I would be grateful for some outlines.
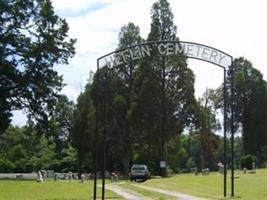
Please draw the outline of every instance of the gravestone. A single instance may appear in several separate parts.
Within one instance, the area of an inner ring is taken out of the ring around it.
[[[117,182],[118,180],[118,174],[115,170],[115,172],[112,172],[110,176],[111,180],[111,182]]]
[[[42,171],[38,171],[37,176],[37,182],[43,183],[44,179],[43,180],[43,176],[41,172]]]
[[[54,176],[54,172],[55,174],[54,170],[46,170],[46,178],[53,178]]]
[[[205,168],[203,169],[202,170],[202,175],[209,175],[209,170],[210,172],[209,168]]]
[[[64,179],[67,180],[68,178],[68,176],[65,172],[64,174]]]
[[[256,163],[254,162],[252,162],[252,168],[251,173],[256,173]]]
[[[16,174],[16,178],[18,179],[22,179],[23,178],[23,174]]]
[[[46,180],[47,176],[47,172],[45,170],[41,170],[40,172],[42,176],[44,182]]]
[[[81,183],[84,183],[85,181],[85,177],[83,173],[81,176]]]
[[[68,172],[68,180],[71,181],[72,179],[72,172]]]
[[[198,170],[196,166],[195,168],[191,168],[191,172],[195,174],[197,177],[198,173]]]
[[[219,172],[220,174],[224,174],[224,166],[221,162],[216,165],[219,167]],[[227,172],[227,165],[226,167],[226,174]]]

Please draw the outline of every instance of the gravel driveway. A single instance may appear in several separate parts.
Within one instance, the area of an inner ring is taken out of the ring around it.
[[[123,188],[121,187],[117,184],[107,184],[106,187],[106,189],[110,190],[125,198],[125,200],[150,200],[151,198],[146,197],[132,190]],[[139,188],[160,193],[173,197],[172,199],[185,200],[205,200],[205,199],[197,197],[196,197],[182,193],[166,190],[161,189],[157,188],[150,187],[136,184],[135,187],[139,187]],[[122,183],[121,183],[119,184],[124,184]]]
[[[110,190],[116,193],[124,198],[126,199],[124,200],[150,200],[150,198],[145,197],[139,193],[136,192],[131,190],[127,189],[121,187],[116,184],[108,184],[104,187],[106,187],[106,189]]]

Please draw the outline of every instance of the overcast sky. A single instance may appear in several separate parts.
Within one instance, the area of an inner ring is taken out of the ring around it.
[[[214,47],[231,55],[235,58],[240,57],[244,57],[251,61],[254,67],[261,71],[266,81],[267,77],[267,3],[263,0],[169,0],[174,17],[174,22],[177,27],[177,36],[183,41],[188,41],[203,44]],[[63,75],[66,85],[62,92],[74,101],[82,90],[88,79],[90,70],[95,72],[96,68],[96,59],[101,56],[112,51],[117,47],[118,41],[118,35],[121,27],[129,22],[133,22],[140,27],[141,37],[146,38],[150,30],[150,24],[151,20],[150,15],[151,6],[157,0],[52,0],[56,14],[66,19],[69,25],[69,36],[77,39],[76,50],[76,55],[70,60],[69,65],[59,66],[55,66],[59,73]],[[189,60],[188,63],[190,68],[194,70],[196,77],[195,95],[199,97],[207,87],[212,88],[218,87],[223,82],[223,73],[221,69],[216,66],[197,60]],[[13,124],[22,125],[26,120],[17,111],[13,118]]]

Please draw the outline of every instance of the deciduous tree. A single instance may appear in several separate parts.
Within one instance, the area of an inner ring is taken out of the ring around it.
[[[60,18],[55,14],[50,0],[5,0],[0,2],[0,103],[1,129],[6,128],[10,121],[11,111],[18,109],[24,109],[34,115],[36,119],[46,118],[48,113],[53,107],[58,92],[62,87],[62,77],[52,68],[56,64],[67,64],[69,58],[74,55],[74,46],[75,40],[68,38],[68,26],[65,20]]]
[[[267,114],[266,110],[267,104],[266,97],[267,92],[266,81],[263,80],[263,75],[258,70],[254,68],[251,62],[246,59],[241,57],[234,60],[233,65],[233,99],[234,131],[241,130],[243,138],[244,150],[244,154],[249,154],[256,155],[260,161],[263,161],[264,154],[266,154],[266,130]],[[229,72],[228,77],[228,82],[229,90],[230,86],[231,76]]]

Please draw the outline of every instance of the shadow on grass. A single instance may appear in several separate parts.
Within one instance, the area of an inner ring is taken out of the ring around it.
[[[230,197],[220,198],[220,200],[227,200],[238,199],[242,199],[242,197],[240,196],[233,196],[235,197]]]
[[[50,198],[48,199],[44,199],[47,200],[88,200],[88,198]],[[122,198],[114,197],[105,197],[105,199],[115,200],[120,199]],[[101,200],[103,198],[98,197],[97,200]]]
[[[0,178],[0,181],[36,181],[36,179],[32,179],[28,178],[30,179],[24,178]]]
[[[147,180],[142,179],[138,179],[134,182],[141,183],[147,181]]]

